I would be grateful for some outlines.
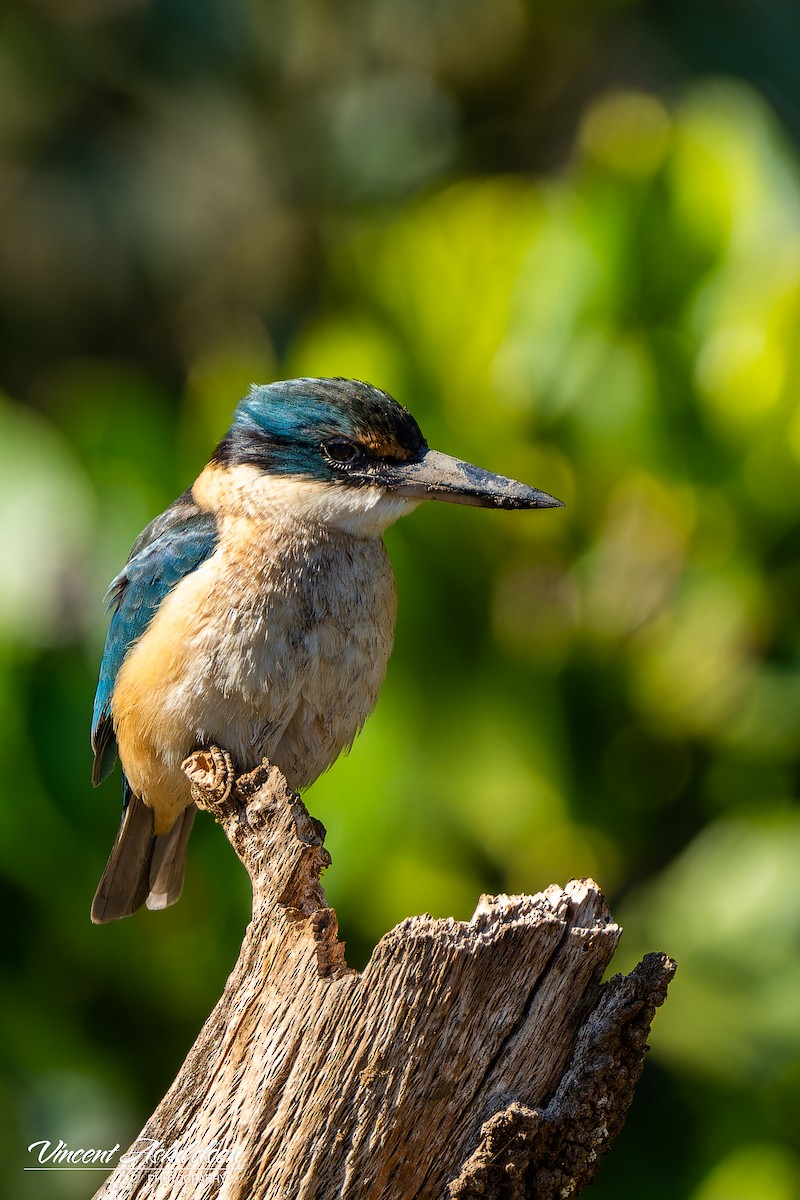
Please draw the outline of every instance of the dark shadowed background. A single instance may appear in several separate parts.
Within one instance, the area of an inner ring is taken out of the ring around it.
[[[248,383],[303,374],[357,375],[391,391],[414,411],[432,445],[543,487],[567,501],[564,512],[505,514],[428,505],[386,535],[398,576],[400,611],[395,653],[377,711],[353,750],[306,797],[327,826],[334,863],[325,882],[355,966],[394,922],[417,911],[468,918],[481,891],[530,890],[590,873],[603,885],[625,930],[619,968],[649,949],[667,949],[681,964],[628,1125],[591,1192],[597,1200],[796,1200],[800,1195],[800,824],[796,795],[800,738],[800,172],[800,7],[791,0],[491,0],[161,0],[21,0],[0,10],[0,886],[4,904],[0,1111],[3,1196],[70,1200],[90,1194],[101,1175],[23,1175],[29,1142],[43,1138],[97,1148],[130,1141],[167,1086],[232,968],[248,912],[248,885],[227,843],[207,817],[197,820],[184,899],[172,910],[93,929],[88,906],[118,822],[119,783],[91,791],[88,722],[105,625],[102,595],[140,528],[195,477]]]

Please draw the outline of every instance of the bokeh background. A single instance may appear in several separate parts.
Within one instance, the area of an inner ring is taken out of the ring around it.
[[[800,71],[800,5],[787,0],[370,0],[33,0],[4,4],[0,16],[0,884],[4,908],[0,1113],[3,1196],[89,1196],[99,1175],[22,1176],[28,1142],[44,1138],[100,1147],[132,1139],[173,1076],[233,964],[248,914],[248,885],[226,842],[208,819],[197,820],[184,899],[176,908],[98,929],[88,923],[88,906],[118,822],[118,786],[90,789],[89,716],[106,621],[101,597],[139,529],[193,479],[250,382],[300,375],[357,375],[388,389],[413,409],[432,445],[549,489],[568,503],[562,512],[503,514],[428,505],[387,534],[401,595],[396,649],[380,704],[356,746],[307,796],[329,830],[328,890],[356,966],[391,925],[415,911],[468,918],[481,891],[530,890],[590,873],[600,881],[626,930],[617,964],[627,970],[646,949],[668,950],[681,964],[626,1128],[603,1168],[593,1196],[684,1200],[795,1200],[800,1194],[800,815],[796,801],[800,736]]]

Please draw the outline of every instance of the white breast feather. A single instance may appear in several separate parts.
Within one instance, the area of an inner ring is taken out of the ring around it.
[[[171,794],[170,807],[190,799],[180,776],[180,762],[200,743],[215,743],[231,751],[240,770],[250,770],[265,756],[276,762],[295,789],[309,785],[349,745],[374,706],[385,673],[393,638],[396,605],[393,574],[379,533],[412,504],[387,497],[375,489],[339,488],[266,476],[247,466],[228,471],[207,468],[194,488],[198,503],[217,512],[221,538],[214,555],[173,590],[124,666],[127,702],[135,730],[137,754],[130,752],[133,788],[157,809],[159,790]],[[133,744],[129,730],[120,728],[120,752],[127,773],[125,742]],[[145,743],[153,748],[146,755],[138,748]]]

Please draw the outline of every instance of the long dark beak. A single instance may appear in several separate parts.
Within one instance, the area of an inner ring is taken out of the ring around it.
[[[418,500],[433,500],[491,508],[512,509],[552,508],[563,506],[562,502],[549,494],[522,483],[488,471],[435,450],[428,449],[420,459],[412,462],[393,464],[382,472],[384,485],[395,494]]]

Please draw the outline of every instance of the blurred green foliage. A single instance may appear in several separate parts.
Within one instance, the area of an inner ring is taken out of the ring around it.
[[[800,713],[800,176],[797,146],[799,14],[791,3],[553,3],[373,0],[340,10],[311,2],[28,0],[0,13],[0,753],[0,887],[6,907],[0,1037],[5,1066],[0,1096],[4,1196],[78,1197],[91,1191],[92,1176],[22,1176],[28,1142],[44,1137],[100,1147],[130,1140],[169,1082],[233,963],[248,912],[248,887],[218,830],[198,820],[184,899],[172,910],[94,929],[87,909],[118,820],[116,789],[90,790],[87,726],[105,624],[101,596],[138,530],[195,476],[248,383],[302,374],[353,374],[387,388],[413,409],[432,445],[544,487],[568,502],[564,513],[505,514],[427,506],[387,534],[401,597],[396,650],[379,706],[352,752],[309,792],[308,804],[325,822],[334,863],[325,884],[357,966],[386,928],[415,911],[468,918],[480,891],[533,890],[579,874],[597,877],[625,929],[620,968],[651,948],[670,951],[681,964],[627,1128],[602,1171],[594,1195],[697,1200],[796,1200],[800,1195],[800,815],[796,801]]]

